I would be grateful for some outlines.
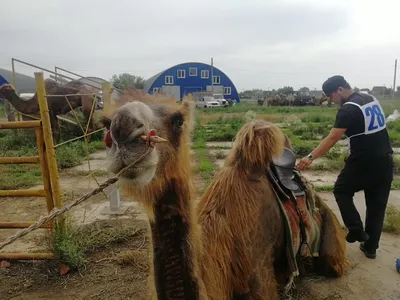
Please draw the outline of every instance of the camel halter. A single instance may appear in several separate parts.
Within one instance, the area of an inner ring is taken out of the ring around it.
[[[141,135],[140,138],[145,141],[147,146],[150,147],[154,147],[154,144],[157,143],[167,142],[167,140],[160,137],[156,135],[156,130],[152,129],[148,131],[146,135]],[[111,130],[108,130],[104,138],[104,142],[107,147],[110,148],[112,147],[112,143],[114,143],[117,147],[118,149],[118,144],[112,134]]]

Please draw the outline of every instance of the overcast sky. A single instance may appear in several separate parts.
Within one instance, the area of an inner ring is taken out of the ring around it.
[[[108,79],[115,73],[127,72],[147,78],[175,64],[190,61],[210,63],[210,58],[214,57],[214,64],[228,75],[240,91],[253,88],[269,89],[290,85],[297,89],[302,86],[320,89],[324,80],[331,75],[343,74],[352,86],[372,88],[373,85],[385,85],[389,88],[393,83],[394,60],[400,57],[400,26],[399,22],[400,0],[200,0],[116,0],[112,1],[98,0],[62,0],[14,0],[3,2],[0,14],[0,67],[10,69],[12,57],[53,69],[55,65],[68,69],[86,76],[96,76]],[[17,64],[17,72],[33,75],[34,70]]]

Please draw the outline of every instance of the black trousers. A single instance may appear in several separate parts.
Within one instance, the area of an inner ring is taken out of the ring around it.
[[[334,192],[335,198],[340,210],[344,223],[349,230],[360,231],[364,230],[362,221],[353,201],[353,197],[356,192],[363,190],[365,195],[366,207],[365,231],[370,237],[365,244],[365,248],[369,250],[374,250],[379,248],[379,242],[382,230],[385,213],[393,178],[393,169],[394,167],[392,155],[366,158],[355,158],[350,155],[345,161],[345,165],[338,177],[334,187]]]

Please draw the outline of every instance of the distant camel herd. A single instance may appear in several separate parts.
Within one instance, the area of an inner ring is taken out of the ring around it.
[[[259,97],[257,100],[257,104],[260,106],[296,106],[313,105],[318,106],[323,105],[324,101],[328,105],[330,104],[328,97],[324,94],[318,98],[311,96],[307,99],[302,99],[298,96],[292,95],[294,94],[289,94],[289,95],[281,93],[282,94],[278,94],[269,96]]]

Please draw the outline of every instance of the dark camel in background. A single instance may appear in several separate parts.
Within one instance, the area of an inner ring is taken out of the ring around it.
[[[90,118],[92,107],[97,104],[92,102],[97,101],[94,90],[78,81],[71,81],[64,85],[57,84],[54,80],[46,79],[45,82],[46,94],[49,95],[47,99],[53,136],[55,142],[60,140],[60,129],[57,115],[63,115],[78,107],[82,107],[82,112],[85,118],[86,122],[89,122],[88,133],[94,131],[93,114]],[[33,117],[40,118],[40,111],[36,92],[33,97],[28,100],[24,100],[18,96],[13,86],[9,84],[0,85],[0,97],[8,100],[15,109],[23,114],[22,116],[23,120],[31,120],[36,119],[25,115],[29,115]],[[52,96],[50,95],[69,95],[64,97]],[[94,112],[95,107],[93,107]]]

